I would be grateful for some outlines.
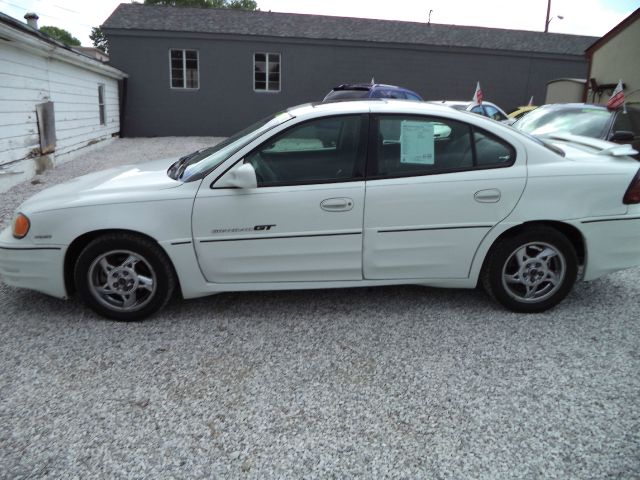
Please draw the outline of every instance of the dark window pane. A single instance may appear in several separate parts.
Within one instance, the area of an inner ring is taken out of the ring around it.
[[[171,65],[173,69],[182,69],[183,67],[183,63],[182,59],[174,59],[173,61],[172,59]]]
[[[265,62],[266,60],[266,55],[262,53],[256,53],[254,57],[254,59],[256,63],[261,62]]]
[[[187,61],[192,60],[198,61],[197,60],[197,51],[189,50],[188,49],[185,53]]]
[[[269,54],[268,56],[269,58],[269,62],[272,63],[279,63],[280,61],[280,55],[278,54]]]
[[[196,60],[192,60],[188,59],[186,61],[186,68],[189,69],[197,69],[198,65]]]
[[[182,88],[183,86],[183,79],[181,78],[175,78],[175,76],[172,80],[172,87],[175,88]]]
[[[629,113],[619,112],[614,123],[613,131],[634,131]]]
[[[266,74],[262,72],[256,72],[254,78],[255,76],[255,81],[265,82],[266,80]]]
[[[171,56],[172,60],[177,59],[182,60],[182,53],[184,53],[180,50],[171,50]]]
[[[266,90],[266,83],[263,81],[256,81],[255,84],[255,89],[258,90]]]
[[[277,64],[270,63],[269,66],[269,72],[274,73],[278,73],[280,72],[280,68],[279,64],[275,63]]]
[[[360,116],[350,116],[318,119],[310,121],[284,132],[246,156],[246,161],[254,166],[257,174],[259,187],[279,185],[333,181],[338,182],[353,179],[357,161],[360,135]]]
[[[473,168],[473,152],[471,148],[470,126],[453,120],[420,117],[381,116],[378,122],[378,144],[375,154],[377,161],[376,174],[382,176],[416,176],[439,172]]]
[[[486,132],[474,128],[474,135],[477,165],[480,166],[502,166],[511,164],[515,159],[515,150],[510,145],[503,141]]]
[[[187,70],[186,74],[186,88],[198,88],[198,74],[197,70]]]
[[[271,81],[269,83],[269,90],[273,91],[277,91],[280,89],[279,86],[279,82],[275,82]]]

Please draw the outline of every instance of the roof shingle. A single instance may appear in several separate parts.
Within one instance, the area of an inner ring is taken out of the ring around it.
[[[113,34],[115,30],[139,30],[244,35],[273,37],[411,44],[445,47],[462,47],[498,50],[573,55],[584,55],[584,50],[598,38],[594,37],[516,30],[370,19],[227,9],[185,8],[137,4],[120,4],[102,26]]]

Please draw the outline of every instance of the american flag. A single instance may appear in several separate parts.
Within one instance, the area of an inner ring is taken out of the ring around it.
[[[625,100],[623,89],[623,84],[622,80],[620,80],[607,103],[607,108],[612,110],[616,109],[620,107],[624,104]]]
[[[476,104],[482,104],[483,98],[483,93],[479,82],[477,82],[477,86],[473,97],[473,102]]]

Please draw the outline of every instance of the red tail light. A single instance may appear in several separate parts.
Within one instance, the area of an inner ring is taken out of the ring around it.
[[[625,194],[623,198],[623,204],[636,204],[640,203],[640,169],[634,177]]]

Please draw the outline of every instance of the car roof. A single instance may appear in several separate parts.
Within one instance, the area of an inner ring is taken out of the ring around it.
[[[407,90],[402,87],[394,86],[395,85],[381,84],[359,83],[348,83],[346,84],[342,84],[337,86],[332,89],[335,90],[368,90],[376,88],[390,88],[402,90]]]
[[[553,109],[578,108],[590,108],[602,110],[606,110],[607,109],[606,105],[595,104],[583,103],[555,103],[553,104],[549,104],[543,105],[538,108]]]
[[[296,106],[287,109],[288,113],[295,117],[303,116],[314,113],[333,113],[337,114],[348,113],[367,113],[371,111],[378,111],[385,110],[411,113],[432,114],[436,114],[444,112],[456,112],[467,115],[470,113],[457,111],[447,105],[428,102],[414,102],[401,99],[350,99],[345,101],[335,102],[325,102],[309,103]]]

